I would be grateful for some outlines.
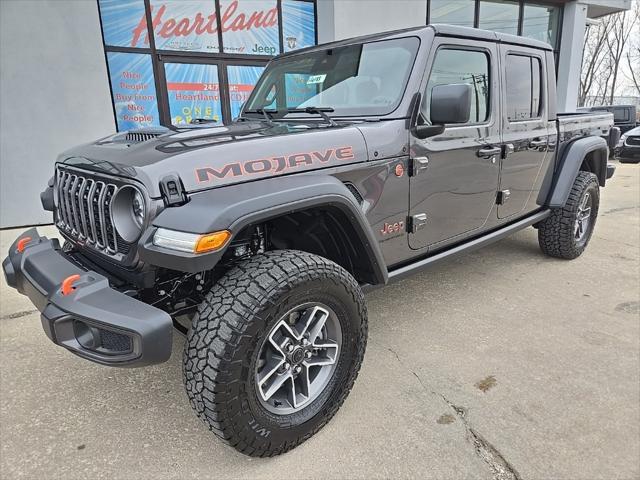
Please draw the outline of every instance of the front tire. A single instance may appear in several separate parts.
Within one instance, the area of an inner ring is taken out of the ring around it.
[[[298,251],[273,251],[257,256],[234,267],[219,280],[207,295],[194,318],[185,346],[183,368],[186,391],[193,409],[215,434],[242,453],[253,456],[272,456],[286,452],[308,439],[327,423],[345,400],[358,374],[366,347],[367,317],[363,294],[355,279],[340,266],[322,257]]]
[[[580,171],[573,185],[566,203],[564,207],[552,209],[550,216],[538,224],[538,234],[539,246],[544,253],[553,257],[567,259],[575,259],[583,253],[589,242],[595,226],[599,207],[599,186],[597,177],[591,172]]]

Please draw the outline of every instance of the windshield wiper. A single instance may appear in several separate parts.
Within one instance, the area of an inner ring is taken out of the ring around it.
[[[263,116],[268,123],[274,125],[272,114],[277,114],[277,110],[269,110],[262,108],[257,108],[259,109],[251,110],[246,110],[242,113],[257,114],[259,114],[264,115]]]
[[[321,116],[327,123],[333,127],[340,126],[325,112],[334,112],[334,109],[330,107],[318,107],[311,106],[303,108],[286,108],[287,113],[301,113],[316,114]]]

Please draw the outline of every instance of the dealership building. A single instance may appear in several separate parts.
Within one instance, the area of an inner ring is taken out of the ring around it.
[[[223,124],[234,119],[269,60],[277,54],[348,37],[433,23],[461,25],[535,38],[552,44],[556,56],[559,110],[569,112],[576,108],[585,26],[606,15],[629,9],[631,0],[147,0],[8,0],[0,2],[0,228],[51,223],[50,213],[42,211],[38,196],[51,176],[56,155],[69,147],[113,133],[148,126],[181,125],[202,119]]]

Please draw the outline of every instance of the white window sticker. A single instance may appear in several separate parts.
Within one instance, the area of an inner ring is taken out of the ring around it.
[[[309,76],[308,80],[306,81],[307,85],[314,84],[318,84],[323,83],[326,77],[326,74],[322,74],[320,75],[315,75]]]

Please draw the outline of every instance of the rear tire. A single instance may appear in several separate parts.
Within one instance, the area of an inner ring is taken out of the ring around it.
[[[312,436],[328,422],[345,400],[355,381],[365,352],[367,333],[367,314],[362,291],[354,278],[340,266],[322,257],[298,251],[271,251],[238,264],[217,281],[197,311],[185,344],[183,369],[186,392],[196,413],[216,435],[242,453],[252,456],[271,456],[287,452]],[[296,337],[287,332],[300,332],[298,343],[293,344]],[[280,378],[285,379],[276,390],[272,390]],[[312,321],[317,312],[321,312],[320,321]],[[281,355],[282,362],[273,359]]]
[[[564,207],[552,209],[551,215],[538,224],[538,239],[541,250],[546,254],[553,257],[567,259],[574,259],[581,255],[586,248],[593,232],[597,217],[599,205],[599,186],[597,178],[593,173],[580,171],[573,185],[566,203]]]

